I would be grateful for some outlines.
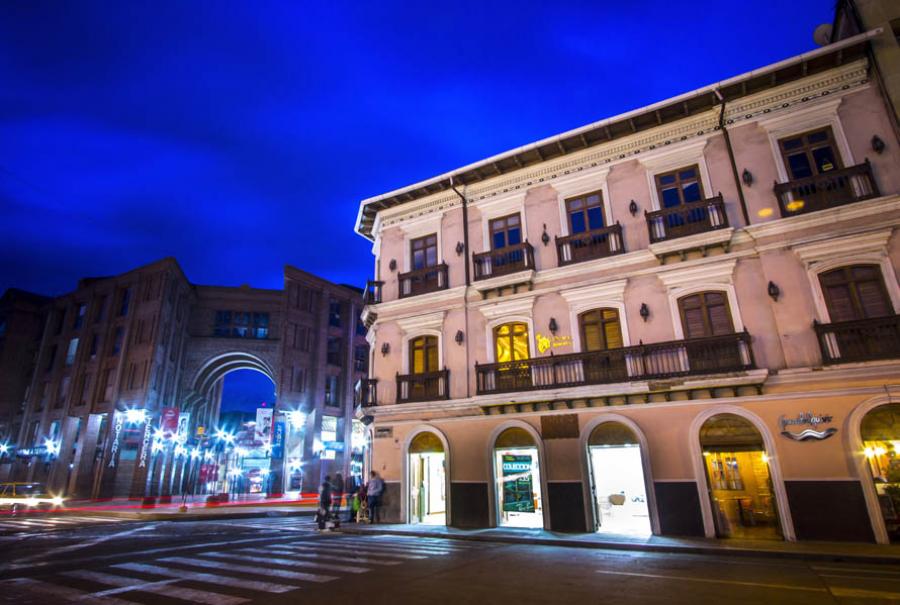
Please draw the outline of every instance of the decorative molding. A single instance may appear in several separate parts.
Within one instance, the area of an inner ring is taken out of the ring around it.
[[[541,270],[534,279],[535,284],[543,283],[585,274],[614,269],[624,273],[630,266],[657,262],[657,257],[648,249],[633,251],[607,257],[556,267]],[[602,278],[604,281],[609,278]]]
[[[597,303],[606,302],[624,302],[624,294],[627,283],[627,279],[620,279],[620,280],[604,282],[600,284],[562,289],[558,292],[567,302],[571,308],[593,308]]]
[[[684,237],[677,238],[670,240],[649,244],[648,250],[657,257],[685,250],[702,248],[716,245],[720,245],[730,241],[735,230],[731,227],[727,227]]]
[[[518,315],[531,316],[534,303],[534,296],[526,297],[496,302],[478,307],[478,309],[485,318],[489,321],[506,318],[507,316]]]
[[[737,258],[728,258],[719,262],[713,262],[686,268],[679,268],[659,272],[657,276],[669,290],[691,286],[701,282],[705,284],[732,284],[734,271],[737,262]]]
[[[428,330],[434,330],[441,331],[446,311],[439,311],[431,313],[420,315],[398,318],[394,320],[400,330],[407,334],[417,331]]]
[[[531,269],[526,270],[477,281],[473,282],[472,287],[477,290],[482,292],[499,288],[532,282],[535,276],[535,271]]]
[[[891,228],[865,233],[861,233],[840,237],[831,237],[826,235],[818,241],[805,244],[791,246],[792,250],[806,266],[828,260],[835,260],[841,257],[847,257],[868,254],[887,256],[887,245],[893,231]]]

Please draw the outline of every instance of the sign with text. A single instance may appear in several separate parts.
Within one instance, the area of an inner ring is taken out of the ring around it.
[[[503,486],[503,498],[502,509],[506,512],[535,512],[532,475],[532,455],[526,455],[503,454],[501,458],[501,466]]]
[[[285,422],[280,420],[274,423],[272,442],[272,450],[271,454],[272,458],[283,458],[284,454]]]
[[[836,433],[838,429],[834,427],[829,427],[819,431],[819,427],[833,422],[833,416],[828,414],[806,412],[798,414],[796,417],[790,418],[783,415],[779,417],[779,423],[782,430],[781,435],[796,441],[819,440],[827,439]],[[788,430],[793,427],[799,427],[803,430],[796,431]],[[804,429],[801,427],[810,427]]]

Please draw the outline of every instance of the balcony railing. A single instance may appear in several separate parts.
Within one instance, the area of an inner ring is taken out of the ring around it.
[[[622,231],[620,223],[598,229],[562,237],[556,237],[556,242],[558,262],[560,266],[606,257],[625,252],[622,243]]]
[[[748,332],[727,335],[634,346],[608,350],[560,355],[476,366],[477,391],[479,395],[589,385],[744,371],[755,368]]]
[[[817,335],[824,363],[829,364],[858,362],[883,359],[900,358],[900,315],[825,324],[814,323],[814,328]]]
[[[354,406],[371,407],[377,405],[377,379],[359,379],[354,388]]]
[[[499,249],[472,255],[475,275],[475,280],[487,279],[492,277],[504,275],[534,268],[533,247],[527,242],[518,244]]]
[[[382,302],[382,292],[384,281],[378,281],[368,280],[363,295],[363,305],[378,304]]]
[[[432,372],[404,375],[397,375],[397,403],[403,403],[449,399],[449,370],[445,369]]]
[[[695,234],[707,232],[728,227],[728,222],[722,195],[699,201],[645,213],[651,243],[656,243]]]
[[[400,286],[399,297],[404,298],[434,292],[448,288],[448,267],[444,262],[435,266],[422,268],[405,273],[401,273],[398,277]]]
[[[844,205],[880,196],[880,194],[872,174],[871,166],[867,160],[862,164],[838,170],[833,170],[816,176],[775,184],[774,191],[778,201],[782,217],[787,217]]]

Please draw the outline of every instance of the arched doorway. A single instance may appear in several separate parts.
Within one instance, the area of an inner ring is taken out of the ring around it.
[[[588,455],[594,515],[597,532],[606,533],[641,535],[645,536],[652,533],[646,480],[644,475],[643,454],[638,436],[627,426],[619,422],[609,421],[595,427],[588,438]]]
[[[893,403],[874,408],[865,415],[861,423],[860,432],[864,453],[874,486],[878,502],[888,539],[892,543],[900,543],[900,404]]]
[[[413,438],[408,447],[408,481],[409,489],[408,498],[409,524],[446,525],[447,520],[446,467],[446,453],[443,441],[435,434],[427,430],[419,433]]]
[[[769,467],[770,458],[766,451],[762,435],[750,421],[735,414],[724,413],[713,416],[705,421],[700,429],[699,437],[716,535],[721,538],[769,539],[778,540],[783,539],[774,488]]]
[[[511,427],[498,434],[493,447],[493,469],[497,507],[497,523],[501,526],[539,528],[544,526],[544,516],[541,484],[539,449],[534,437],[523,428]]]

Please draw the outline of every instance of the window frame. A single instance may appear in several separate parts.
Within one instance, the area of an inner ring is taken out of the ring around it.
[[[570,196],[564,199],[565,227],[569,235],[575,235],[571,221],[571,217],[573,213],[570,207],[573,202],[580,201],[584,201],[584,207],[579,211],[584,217],[584,222],[587,227],[585,231],[580,233],[586,233],[610,226],[610,218],[607,214],[606,203],[603,188],[588,192],[574,196]],[[595,207],[600,208],[603,226],[597,227],[590,225],[588,209]],[[597,196],[598,200],[597,204],[593,206],[588,206],[587,199],[593,196]]]
[[[521,212],[517,211],[512,213],[486,219],[487,221],[487,233],[489,248],[490,251],[498,251],[505,250],[511,247],[520,245],[527,240],[524,228],[524,223]],[[520,232],[520,242],[517,244],[508,244],[509,239],[508,235],[509,229],[508,223],[502,231],[505,239],[506,245],[500,248],[494,248],[494,235],[501,231],[494,228],[495,223],[502,221],[508,221],[511,217],[516,217],[518,221],[518,228]]]
[[[620,311],[618,308],[608,306],[589,309],[583,311],[577,315],[578,323],[577,322],[580,341],[579,352],[588,352],[584,318],[589,315],[595,313],[601,314],[599,323],[601,327],[600,331],[603,336],[603,341],[604,347],[595,351],[607,351],[616,349],[626,347]],[[606,324],[614,322],[618,325],[619,333],[619,337],[621,342],[620,347],[610,348],[608,342],[604,328]],[[614,320],[604,320],[602,317],[602,311],[613,311],[617,314]]]
[[[811,154],[813,150],[826,146],[824,144],[816,145],[811,145],[806,142],[806,137],[816,133],[823,132],[827,132],[827,139],[826,144],[831,147],[837,165],[835,166],[834,171],[840,170],[845,167],[841,153],[834,130],[830,124],[825,124],[821,126],[809,129],[797,133],[784,135],[777,138],[778,151],[786,174],[789,181],[797,180],[819,176],[828,173],[819,172],[815,161]],[[784,141],[797,138],[803,138],[803,150],[806,155],[813,172],[809,177],[794,177],[787,157],[787,152],[784,147]]]
[[[441,353],[440,338],[435,335],[426,333],[416,335],[408,340],[406,348],[407,364],[407,375],[419,375],[439,371],[441,367]],[[426,368],[423,372],[415,372],[414,357],[417,350],[422,350]],[[436,367],[432,369],[428,369],[429,350],[435,352]],[[421,346],[417,346],[417,341],[421,341]]]
[[[830,323],[837,323],[833,317],[833,312],[828,291],[822,281],[827,275],[836,273],[840,271],[844,273],[844,280],[841,285],[848,286],[850,291],[850,299],[855,312],[865,311],[860,298],[857,285],[859,282],[850,274],[853,269],[864,268],[870,268],[876,272],[880,292],[889,309],[895,314],[897,314],[885,280],[884,272],[879,264],[871,263],[850,263],[830,268],[817,273],[817,279],[822,295],[822,300],[829,317]],[[879,317],[886,317],[890,315],[869,317],[865,316],[841,321],[850,321],[868,319],[873,319]]]
[[[688,164],[675,168],[653,173],[653,178],[655,186],[657,204],[659,209],[674,208],[684,206],[689,203],[695,203],[707,199],[707,192],[704,185],[699,163]],[[695,181],[699,188],[700,198],[694,202],[684,202],[684,190],[682,184],[682,179],[680,173],[687,170],[694,170],[696,173]],[[663,193],[663,185],[660,181],[661,178],[672,175],[676,180],[677,189],[679,193],[679,204],[674,206],[665,207]]]
[[[693,338],[709,338],[738,333],[734,315],[732,311],[731,304],[727,291],[720,289],[705,289],[698,291],[679,295],[676,302],[682,329],[683,339],[685,340]],[[725,309],[731,325],[731,332],[723,334],[713,334],[711,318],[708,311],[709,307],[706,302],[706,295],[715,293],[721,295],[723,299]],[[685,312],[683,301],[686,299],[695,296],[699,296],[701,300],[701,305],[704,327],[709,333],[702,336],[694,336],[692,337],[687,335],[687,324],[685,321]]]
[[[439,240],[437,232],[433,232],[425,235],[410,238],[408,247],[409,255],[409,270],[412,271],[437,267],[440,263],[439,244]],[[425,264],[421,267],[415,267],[415,253],[420,250],[424,252]],[[434,264],[427,264],[428,250],[433,247],[434,249]],[[421,243],[421,248],[417,250],[416,246]],[[434,242],[428,243],[428,239],[433,239]]]

